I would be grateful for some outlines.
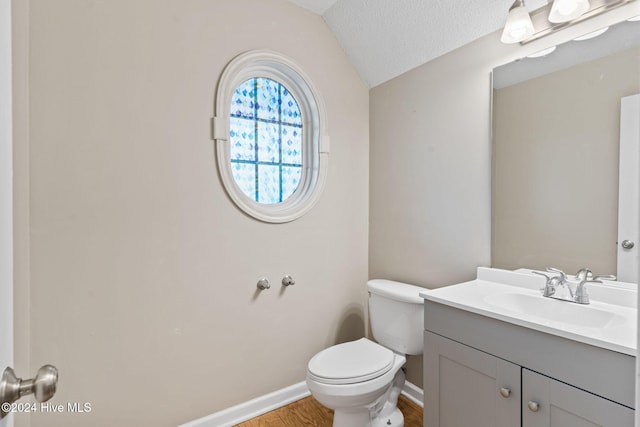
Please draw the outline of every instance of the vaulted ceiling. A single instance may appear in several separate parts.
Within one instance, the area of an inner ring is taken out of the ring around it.
[[[508,10],[514,0],[289,0],[322,16],[341,44],[346,53],[366,83],[372,88],[407,71],[501,28],[504,24]],[[528,10],[534,10],[546,4],[548,0],[530,0],[526,3]]]

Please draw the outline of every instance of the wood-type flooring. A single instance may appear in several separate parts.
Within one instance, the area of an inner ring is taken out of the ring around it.
[[[333,411],[323,406],[315,399],[311,396],[305,398],[260,416],[236,425],[236,427],[301,427],[305,426],[324,427],[331,427],[333,420]],[[405,427],[423,427],[423,409],[402,395],[401,395],[398,402],[398,406],[405,418]]]

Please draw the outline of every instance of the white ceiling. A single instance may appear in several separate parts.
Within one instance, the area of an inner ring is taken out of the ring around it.
[[[348,56],[366,83],[373,87],[431,60],[501,28],[504,24],[508,10],[514,0],[289,0],[298,5],[321,15],[334,33]],[[548,0],[528,0],[527,9],[534,10],[546,4]]]

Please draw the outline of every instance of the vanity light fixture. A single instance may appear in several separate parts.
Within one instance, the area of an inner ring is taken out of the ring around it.
[[[579,17],[589,10],[591,6],[589,0],[554,0],[548,19],[551,23],[563,23],[572,21]]]
[[[637,0],[548,0],[547,4],[529,13],[524,7],[524,1],[516,0],[510,8],[501,39],[502,43],[518,43],[525,44],[549,35],[573,25]],[[640,20],[640,16],[628,20]]]
[[[516,0],[510,8],[502,35],[501,41],[506,44],[518,43],[530,37],[534,33],[534,29],[532,21],[528,11],[525,8],[524,0]]]

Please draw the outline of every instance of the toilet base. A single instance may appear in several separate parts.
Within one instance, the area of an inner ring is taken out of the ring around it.
[[[405,377],[404,372],[400,369],[396,374],[393,381],[385,393],[373,404],[367,407],[362,407],[336,408],[334,411],[333,427],[404,427],[404,417],[401,411],[397,407],[397,401],[405,381]]]
[[[359,426],[384,427],[404,427],[404,417],[401,411],[397,407],[391,414],[371,420],[370,415],[368,411],[342,412],[335,413],[333,425],[335,427],[350,426],[348,427]]]
[[[377,419],[372,422],[372,427],[404,427],[404,418],[402,413],[397,407],[389,416]]]

